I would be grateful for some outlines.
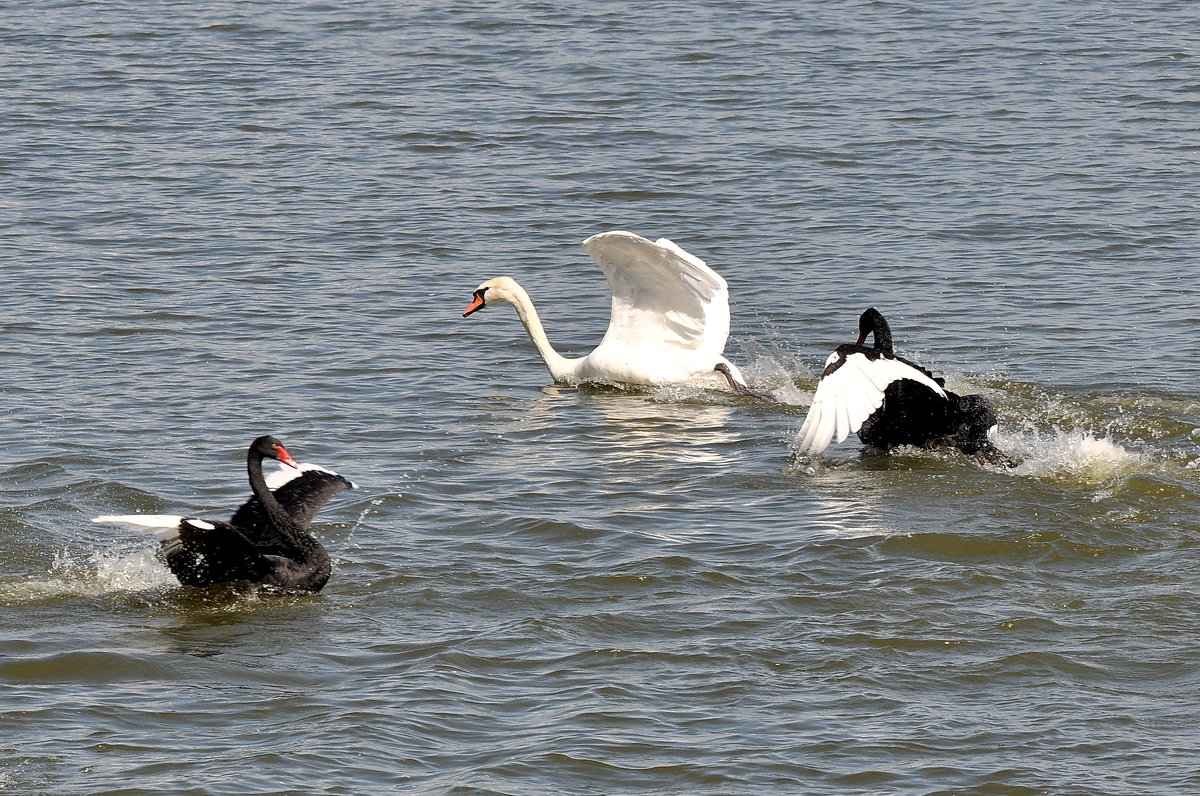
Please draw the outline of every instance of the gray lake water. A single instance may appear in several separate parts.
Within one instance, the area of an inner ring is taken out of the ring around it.
[[[9,2],[0,18],[0,357],[5,414],[0,460],[0,791],[24,794],[430,793],[435,794],[1172,794],[1200,791],[1200,356],[1200,180],[1200,5],[1178,2],[527,3],[143,3]],[[674,239],[728,279],[734,323],[728,355],[787,404],[770,406],[688,387],[639,392],[554,386],[509,307],[459,317],[479,282],[506,273],[527,286],[560,350],[586,354],[607,327],[608,287],[578,243],[609,228]],[[334,577],[317,597],[271,597],[244,589],[184,590],[154,555],[153,540],[88,522],[95,514],[149,512],[225,517],[245,498],[244,448],[262,432],[362,485],[328,504],[313,529],[335,555]],[[1023,461],[1012,473],[981,468],[957,454],[869,455],[850,440],[811,460],[790,454],[824,358],[872,304],[891,319],[899,351],[996,404],[1000,444]]]

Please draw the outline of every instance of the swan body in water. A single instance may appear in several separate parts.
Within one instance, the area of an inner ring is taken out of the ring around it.
[[[798,453],[821,453],[835,438],[838,443],[855,431],[864,444],[885,451],[904,445],[930,449],[952,447],[985,463],[1012,467],[1016,464],[989,440],[989,432],[997,425],[996,415],[984,395],[959,395],[945,389],[944,379],[934,377],[927,369],[894,354],[891,331],[885,319],[874,307],[861,314],[857,343],[841,345],[830,355],[795,446]],[[873,337],[873,346],[863,345],[868,334]]]
[[[501,302],[511,303],[554,380],[564,384],[605,383],[620,386],[655,386],[692,382],[711,387],[724,385],[724,380],[713,369],[719,364],[726,366],[735,382],[745,385],[739,370],[723,356],[730,326],[727,282],[704,262],[664,237],[654,242],[624,230],[596,234],[583,242],[583,248],[605,273],[612,295],[610,323],[601,343],[586,356],[575,358],[564,357],[552,347],[538,314],[526,291],[513,279],[503,276],[483,282],[474,292],[470,305],[462,312],[464,317]]]
[[[269,435],[255,439],[247,453],[247,470],[253,496],[237,510],[228,522],[173,515],[107,515],[94,518],[94,522],[112,524],[157,536],[167,565],[184,586],[205,587],[224,582],[250,582],[288,593],[314,593],[320,591],[331,575],[331,561],[325,549],[307,529],[316,513],[335,493],[357,486],[338,474],[315,465],[297,464],[279,440]],[[263,459],[274,459],[286,466],[279,472],[264,476]]]

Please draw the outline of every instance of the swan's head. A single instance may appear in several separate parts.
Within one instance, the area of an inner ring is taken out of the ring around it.
[[[521,289],[514,280],[508,277],[499,277],[484,282],[474,291],[472,301],[462,313],[464,318],[488,306],[501,302],[513,303],[513,298]]]
[[[737,391],[738,385],[728,364],[724,362],[718,362],[714,367],[714,371],[722,374],[722,375],[732,390]]]
[[[254,440],[250,447],[250,451],[263,457],[275,459],[286,465],[297,468],[297,464],[279,440],[273,436],[265,435]]]
[[[891,353],[893,349],[892,337],[888,323],[877,309],[871,307],[862,313],[859,320],[859,335],[856,344],[862,346],[869,335],[873,336],[873,347],[878,350],[882,350]]]

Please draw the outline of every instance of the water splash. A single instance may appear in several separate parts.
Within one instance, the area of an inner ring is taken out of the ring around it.
[[[402,493],[396,491],[382,494],[372,498],[359,514],[356,520],[351,526],[345,539],[331,558],[338,562],[344,560],[345,553],[350,547],[357,532],[362,526],[369,515],[389,497],[402,497]]]
[[[741,370],[752,388],[768,393],[779,403],[806,408],[811,404],[818,376],[801,360],[780,347],[757,344],[748,347],[747,352],[749,359]]]
[[[1108,437],[1098,437],[1091,433],[1080,429],[1043,431],[1027,429],[1023,432],[1001,430],[996,433],[994,442],[1021,463],[1011,471],[1014,475],[1060,479],[1090,484],[1098,484],[1135,473],[1145,468],[1146,463],[1141,456]]]
[[[100,551],[80,559],[64,549],[56,553],[51,568],[45,577],[33,577],[0,583],[0,604],[15,604],[39,602],[67,597],[91,597],[118,592],[143,592],[178,586],[178,582],[164,564],[157,559],[152,548],[130,552]]]

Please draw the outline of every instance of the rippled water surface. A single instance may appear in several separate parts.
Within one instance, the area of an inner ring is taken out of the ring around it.
[[[27,794],[463,793],[1181,794],[1199,790],[1200,373],[1197,7],[1192,2],[729,3],[131,3],[127,1],[10,3],[1,20],[0,385],[6,404],[0,475],[0,791]],[[687,387],[640,392],[554,386],[508,307],[459,317],[479,282],[506,273],[529,288],[559,349],[585,354],[607,326],[608,287],[578,243],[608,228],[671,237],[729,280],[734,330],[727,354],[786,404],[767,405]],[[259,433],[278,434],[299,458],[337,468],[362,486],[331,501],[314,527],[336,559],[333,579],[319,596],[181,589],[143,537],[88,522],[95,514],[149,512],[225,517],[245,498],[244,447]],[[956,454],[869,455],[847,440],[814,460],[790,455],[822,362],[871,304],[890,317],[900,350],[997,405],[1000,445],[1022,460],[1013,472],[983,469]]]

